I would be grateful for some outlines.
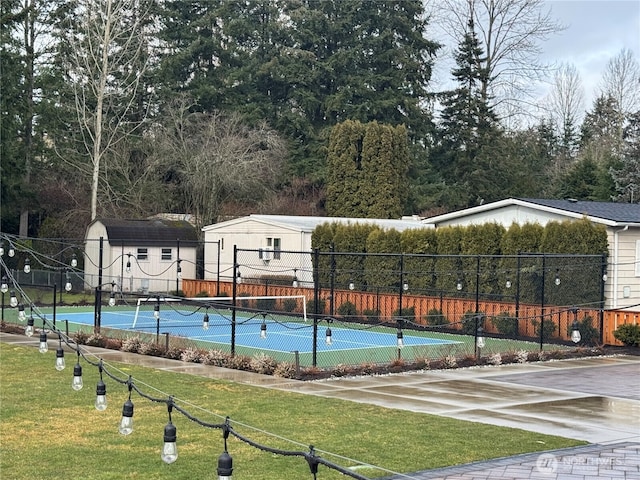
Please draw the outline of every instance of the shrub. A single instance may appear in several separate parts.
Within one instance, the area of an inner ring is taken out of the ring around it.
[[[285,298],[283,302],[283,310],[287,312],[293,312],[297,307],[298,300],[293,298]]]
[[[103,347],[106,345],[106,338],[104,337],[99,333],[95,333],[91,335],[86,339],[86,344],[90,346]]]
[[[158,356],[163,356],[166,350],[165,347],[154,342],[144,342],[139,345],[138,353],[143,355]]]
[[[481,316],[484,314],[480,313],[476,314],[476,313],[470,311],[466,311],[462,319],[461,326],[462,332],[467,335],[476,335],[476,326],[482,326],[482,321],[476,322],[476,316]]]
[[[277,366],[273,373],[274,377],[289,378],[295,378],[297,373],[295,365],[289,362],[280,362]]]
[[[543,341],[550,339],[553,335],[556,329],[556,323],[550,319],[545,319],[544,324],[544,330],[542,333],[542,337]],[[541,322],[535,319],[531,321],[534,328],[536,338],[540,338],[541,330]]]
[[[122,351],[134,353],[137,353],[140,347],[141,343],[141,342],[140,338],[136,336],[137,337],[130,337],[123,340],[122,345]]]
[[[207,351],[204,355],[202,359],[203,364],[215,366],[220,367],[225,367],[229,364],[230,354],[220,350],[216,349],[212,349]]]
[[[173,346],[172,346],[165,352],[164,357],[169,359],[178,360],[182,357],[183,350],[181,347]]]
[[[528,361],[529,357],[529,352],[526,351],[521,349],[516,352],[516,361],[519,363],[525,363]]]
[[[349,317],[357,315],[356,305],[349,301],[346,301],[340,305],[337,311],[338,315],[345,316]]]
[[[453,355],[448,355],[443,358],[443,367],[446,368],[456,368],[458,365],[456,357]]]
[[[310,299],[307,303],[307,311],[310,315],[315,313],[315,301],[314,299]],[[326,304],[326,300],[324,299],[319,299],[318,304],[318,313],[322,314],[324,312]]]
[[[401,317],[410,318],[410,319],[415,318],[415,307],[411,306],[413,307],[406,307],[401,309],[397,309],[393,312],[393,316],[397,316]]]
[[[500,333],[504,335],[509,337],[513,337],[517,336],[518,330],[518,320],[514,317],[511,316],[509,312],[501,312],[498,316],[491,318],[491,322],[498,331]]]
[[[580,344],[588,345],[592,345],[596,344],[599,340],[599,330],[593,327],[593,319],[590,315],[585,315],[583,319],[577,322],[578,324],[578,331],[580,332],[581,338]],[[573,328],[572,321],[568,326],[568,335],[570,338]]]
[[[369,322],[376,322],[378,321],[380,316],[380,312],[379,310],[369,309],[365,309],[364,311],[363,309],[363,314]]]
[[[179,359],[184,362],[201,363],[203,355],[199,349],[192,347],[184,349]]]
[[[274,311],[275,309],[276,299],[274,298],[266,298],[261,299],[258,299],[256,303],[257,307],[258,310],[267,311]]]
[[[243,355],[236,355],[234,356],[229,356],[228,367],[229,368],[246,371],[251,371],[251,358],[247,356]]]
[[[489,364],[494,365],[501,365],[502,363],[502,355],[498,352],[489,356],[488,361]]]
[[[625,345],[629,346],[640,347],[640,325],[636,324],[624,324],[617,328],[613,333],[614,337]]]
[[[250,363],[250,367],[251,371],[261,374],[272,375],[278,363],[271,357],[261,352],[254,355],[251,359]]]
[[[436,308],[431,308],[427,313],[426,321],[428,325],[436,326],[449,324],[448,320],[443,314],[441,310]]]
[[[87,341],[90,335],[87,333],[83,331],[79,330],[73,334],[73,338],[76,343],[79,344],[86,344]]]
[[[196,293],[195,297],[207,297],[212,296],[206,291],[201,291],[197,293]]]

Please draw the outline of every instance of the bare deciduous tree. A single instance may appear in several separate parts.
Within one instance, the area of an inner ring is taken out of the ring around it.
[[[616,56],[609,61],[601,81],[601,92],[606,96],[611,96],[617,101],[622,114],[628,115],[637,111],[640,109],[640,65],[638,60],[630,49],[623,48]]]
[[[552,88],[547,100],[549,114],[556,130],[559,134],[561,146],[565,154],[572,155],[577,145],[578,135],[578,126],[581,121],[584,109],[584,91],[579,72],[573,64],[563,63],[555,73]]]
[[[131,134],[140,127],[144,119],[138,115],[134,122],[131,118],[131,112],[136,106],[138,90],[147,65],[146,43],[142,23],[147,12],[141,10],[141,2],[134,0],[79,0],[75,12],[77,31],[72,31],[69,36],[70,52],[68,71],[75,97],[75,110],[85,149],[90,159],[90,165],[78,164],[73,166],[91,176],[91,220],[96,218],[98,207],[98,194],[101,178],[101,162],[117,143]]]
[[[554,34],[566,28],[552,18],[550,9],[543,0],[440,0],[434,3],[433,16],[446,33],[456,42],[464,36],[469,21],[469,12],[473,12],[474,22],[485,56],[482,60],[482,65],[488,72],[481,89],[485,99],[504,116],[514,112],[526,110],[523,105],[530,93],[535,80],[546,76],[551,69],[538,58],[542,52],[541,43]]]
[[[191,112],[192,103],[183,97],[176,100],[166,111],[165,122],[155,134],[156,155],[167,160],[167,168],[177,177],[175,181],[181,193],[184,211],[193,214],[198,229],[217,220],[225,201],[249,198],[257,200],[269,192],[277,179],[286,156],[285,143],[264,123],[252,128],[245,125],[239,115],[233,114]]]

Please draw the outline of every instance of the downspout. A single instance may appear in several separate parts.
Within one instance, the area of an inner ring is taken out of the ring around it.
[[[619,248],[619,234],[628,230],[629,225],[625,225],[621,230],[614,231],[614,252],[613,275],[613,280],[614,278],[612,295],[613,297],[613,303],[612,307],[615,309],[618,308],[618,284]]]

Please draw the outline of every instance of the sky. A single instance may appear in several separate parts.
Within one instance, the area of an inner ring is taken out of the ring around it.
[[[640,64],[640,0],[545,0],[545,7],[551,10],[551,17],[567,28],[553,35],[545,41],[540,43],[542,52],[541,60],[548,63],[558,65],[564,62],[573,64],[579,72],[584,90],[584,110],[590,110],[595,99],[598,95],[602,77],[609,61],[624,48],[631,49]],[[450,70],[452,66],[452,59],[439,57],[436,61],[433,80],[435,88],[442,88],[451,82]],[[541,83],[535,87],[535,95],[540,102],[550,92],[552,79],[550,77],[546,83]],[[446,50],[451,51],[452,43],[451,37],[439,31],[436,22],[436,40],[443,42],[446,46]],[[433,4],[437,4],[439,0],[429,0]]]
[[[632,50],[640,63],[640,0],[547,0],[547,4],[551,9],[551,15],[568,28],[551,38],[542,45],[545,60],[573,63],[580,73],[585,91],[586,106],[588,110],[597,94],[602,75],[610,59],[618,54],[624,48]]]

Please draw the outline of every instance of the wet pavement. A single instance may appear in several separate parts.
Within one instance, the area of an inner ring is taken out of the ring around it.
[[[590,442],[588,446],[513,457],[391,477],[398,480],[407,479],[485,480],[490,479],[548,479],[587,480],[640,479],[640,357],[630,356],[601,357],[497,366],[415,372],[385,376],[346,378],[305,382],[116,351],[87,347],[106,361],[115,361],[147,366],[164,370],[227,380],[264,387],[413,411],[561,436]],[[36,341],[23,336],[0,333],[0,342],[38,346]]]

